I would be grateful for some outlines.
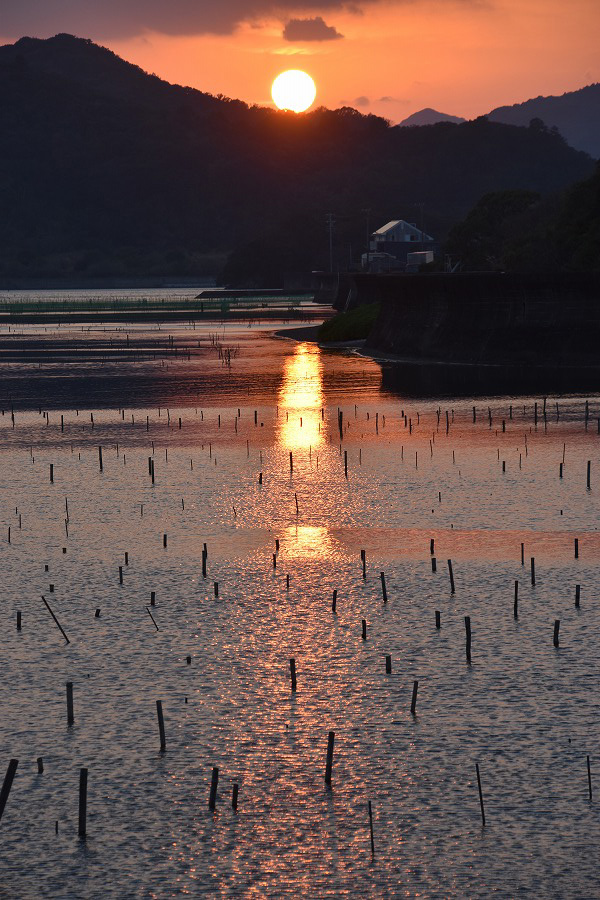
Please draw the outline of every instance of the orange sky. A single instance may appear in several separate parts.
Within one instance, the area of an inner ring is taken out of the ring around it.
[[[260,104],[271,104],[270,83],[281,70],[292,67],[308,70],[318,85],[317,103],[333,108],[345,104],[398,121],[426,105],[451,114],[474,117],[502,104],[518,102],[538,95],[559,94],[600,80],[600,0],[424,0],[402,0],[394,3],[372,0],[367,5],[335,6],[337,0],[327,0],[322,8],[315,5],[296,11],[292,5],[278,16],[272,12],[247,14],[237,6],[231,16],[242,21],[228,34],[167,34],[148,30],[141,24],[136,33],[111,34],[106,23],[70,22],[65,14],[27,32],[42,37],[63,29],[99,41],[132,62],[168,80]],[[318,15],[345,37],[336,40],[288,42],[282,38],[282,29],[290,18],[309,18]],[[184,24],[173,32],[195,30]],[[15,32],[5,39],[10,42],[21,35]],[[127,31],[137,31],[128,23]]]

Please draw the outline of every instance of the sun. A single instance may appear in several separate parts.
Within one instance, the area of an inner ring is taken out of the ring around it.
[[[316,95],[316,87],[312,78],[302,70],[286,70],[278,75],[273,82],[271,90],[273,101],[278,108],[284,110],[290,110],[298,113],[307,110],[314,102]]]

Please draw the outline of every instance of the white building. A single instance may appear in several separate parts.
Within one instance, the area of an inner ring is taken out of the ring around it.
[[[369,249],[369,254],[362,254],[362,268],[374,271],[387,271],[405,268],[408,254],[415,251],[435,250],[435,239],[414,224],[403,220],[392,220],[371,234]]]

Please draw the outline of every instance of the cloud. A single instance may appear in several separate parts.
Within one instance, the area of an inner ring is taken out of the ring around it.
[[[343,35],[337,31],[335,27],[327,25],[321,16],[317,16],[313,18],[300,19],[294,18],[289,20],[285,25],[282,36],[288,41],[324,41],[342,39]]]
[[[377,102],[382,103],[394,103],[402,105],[408,105],[411,101],[407,99],[392,97],[394,96],[385,95],[377,99]]]
[[[362,95],[354,99],[353,104],[359,107],[366,107],[370,105],[370,101],[368,97]]]
[[[212,0],[0,0],[0,29],[3,36],[14,39],[24,36],[47,37],[63,32],[99,40],[122,40],[154,32],[170,36],[209,34],[230,34],[242,23],[256,23],[267,17],[281,17],[287,11],[296,16],[317,14],[314,19],[305,18],[291,19],[288,25],[298,22],[304,27],[310,22],[318,24],[310,26],[321,32],[322,37],[302,37],[303,40],[329,40],[341,37],[333,26],[327,26],[318,13],[341,9],[359,14],[364,6],[371,5],[384,0],[222,0],[216,3]],[[442,0],[450,4],[460,3],[476,9],[483,0]],[[403,4],[417,0],[393,0],[397,3]]]

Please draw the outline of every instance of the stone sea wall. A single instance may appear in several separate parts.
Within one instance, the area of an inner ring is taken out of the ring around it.
[[[380,301],[381,312],[368,338],[367,347],[371,350],[413,360],[474,364],[569,366],[600,366],[600,276],[578,274],[429,274],[390,276],[355,275],[358,303]]]

